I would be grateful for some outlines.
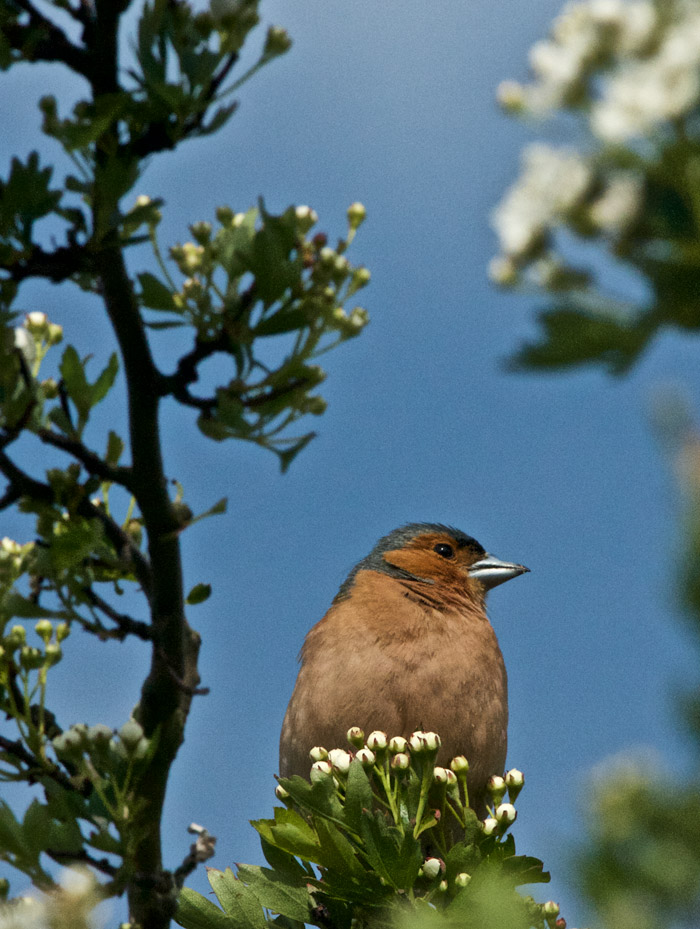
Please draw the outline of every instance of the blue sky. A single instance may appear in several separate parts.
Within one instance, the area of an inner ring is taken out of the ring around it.
[[[676,609],[677,497],[671,470],[653,433],[649,412],[656,392],[671,382],[697,401],[697,347],[691,338],[663,336],[626,380],[613,380],[597,370],[544,376],[506,374],[503,362],[533,330],[534,301],[497,292],[487,281],[486,265],[497,249],[488,216],[517,171],[519,149],[547,127],[526,128],[500,114],[493,98],[500,79],[526,77],[527,48],[543,34],[559,5],[552,0],[422,4],[413,0],[340,4],[270,0],[262,6],[263,22],[286,26],[295,46],[242,89],[240,111],[220,134],[154,161],[135,192],[165,197],[162,243],[184,241],[188,222],[210,218],[222,202],[244,211],[262,194],[273,211],[293,203],[313,206],[331,237],[344,234],[346,206],[360,199],[369,213],[349,256],[372,269],[372,283],[362,296],[373,320],[361,337],[326,358],[328,414],[313,423],[320,435],[282,477],[273,456],[241,444],[212,444],[199,435],[190,412],[167,408],[163,430],[168,473],[183,483],[192,509],[200,512],[227,494],[228,513],[195,526],[184,538],[187,583],[211,582],[214,595],[189,615],[204,639],[200,669],[211,696],[197,699],[168,794],[165,834],[168,864],[175,867],[187,850],[186,824],[195,819],[220,837],[214,866],[261,861],[257,839],[247,820],[268,815],[272,807],[279,729],[296,675],[296,657],[306,631],[323,615],[343,578],[382,534],[407,521],[442,521],[463,529],[500,557],[525,563],[533,572],[492,592],[488,606],[509,670],[511,702],[509,765],[523,769],[527,780],[515,834],[521,851],[542,857],[555,878],[546,894],[560,900],[570,926],[585,919],[572,887],[566,857],[581,828],[583,791],[592,768],[611,755],[645,746],[680,766],[687,760],[674,721],[672,694],[693,665]],[[59,718],[120,726],[134,704],[148,662],[138,644],[100,646],[76,631],[55,677]],[[55,70],[19,68],[2,77],[0,167],[5,173],[11,155],[41,144],[30,99],[50,88],[68,103],[71,91]],[[83,354],[106,358],[109,337],[98,305],[71,289],[30,285],[18,306],[45,310]],[[102,448],[104,431],[125,419],[117,396],[93,426],[94,445]],[[5,512],[0,536],[27,532]],[[173,361],[168,341],[157,352],[167,368]],[[134,271],[148,266],[146,253],[131,260]],[[192,884],[204,892],[205,876],[198,874]]]

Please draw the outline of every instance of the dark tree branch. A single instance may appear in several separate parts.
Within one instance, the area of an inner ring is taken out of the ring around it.
[[[145,641],[150,641],[153,637],[152,629],[150,625],[114,610],[112,606],[90,588],[84,588],[83,592],[92,606],[113,621],[118,628],[110,630],[100,626],[94,630],[98,636],[102,635],[122,641],[129,635],[133,635]]]
[[[46,854],[59,864],[72,863],[84,863],[94,868],[107,876],[114,877],[118,874],[118,868],[110,863],[107,858],[97,859],[92,856],[83,848],[76,852],[67,852],[48,849],[44,850]]]
[[[73,44],[62,30],[46,17],[27,0],[12,0],[15,6],[28,15],[30,21],[26,24],[7,22],[3,27],[3,35],[11,48],[20,51],[26,61],[35,61],[60,62],[79,74],[88,77],[90,62],[88,53],[83,49]]]
[[[21,258],[7,268],[11,280],[17,283],[32,277],[41,277],[49,279],[54,283],[60,283],[81,272],[88,272],[92,269],[86,248],[76,245],[61,246],[50,252],[45,251],[40,247],[35,245],[26,257]]]
[[[131,492],[131,468],[122,466],[112,466],[78,440],[71,439],[50,429],[42,428],[37,431],[37,435],[42,441],[71,455],[83,464],[88,472],[104,481],[119,484]]]
[[[47,777],[54,781],[65,790],[79,793],[84,796],[89,794],[91,790],[91,783],[85,778],[79,778],[77,783],[62,772],[60,768],[56,765],[47,766],[26,749],[19,740],[14,741],[0,735],[0,750],[6,752],[14,757],[20,762],[26,766],[25,777],[30,784],[40,782],[42,777]]]
[[[77,513],[86,518],[99,520],[108,539],[114,546],[120,559],[133,566],[134,572],[146,595],[150,597],[152,583],[151,568],[147,560],[131,538],[118,523],[84,497],[79,503],[76,509]],[[56,503],[54,492],[51,486],[33,478],[20,469],[7,455],[4,451],[0,449],[0,470],[9,481],[9,487],[2,499],[15,494],[20,497],[25,496],[52,505]]]

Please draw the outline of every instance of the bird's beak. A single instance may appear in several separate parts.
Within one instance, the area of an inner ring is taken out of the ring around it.
[[[477,579],[484,588],[488,590],[524,573],[530,572],[528,568],[522,565],[503,561],[490,554],[486,554],[483,558],[471,565],[468,571],[469,576]]]

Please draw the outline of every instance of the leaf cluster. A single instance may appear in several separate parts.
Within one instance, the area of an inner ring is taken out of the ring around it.
[[[420,751],[398,757],[385,748],[356,758],[342,751],[339,763],[313,766],[310,782],[298,776],[280,781],[277,793],[287,805],[274,811],[274,818],[254,821],[269,868],[240,865],[236,873],[209,870],[209,880],[222,908],[186,887],[181,894],[177,920],[186,929],[280,926],[301,929],[302,923],[348,929],[352,926],[466,926],[483,929],[540,929],[554,925],[559,909],[553,904],[541,905],[517,892],[517,887],[550,880],[538,859],[516,854],[514,839],[505,822],[487,818],[487,827],[466,804],[466,778],[453,777],[447,786],[442,768],[434,769],[435,751]]]

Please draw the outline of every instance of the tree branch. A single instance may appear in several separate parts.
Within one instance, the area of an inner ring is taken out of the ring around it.
[[[71,439],[50,429],[42,428],[36,433],[40,440],[71,455],[83,464],[88,472],[104,481],[119,484],[131,492],[131,481],[132,471],[130,467],[120,466],[112,466],[78,440]]]
[[[57,765],[52,764],[48,767],[26,749],[19,740],[12,740],[0,735],[0,749],[15,757],[18,761],[27,766],[26,778],[29,783],[40,782],[42,777],[48,777],[66,790],[79,793],[84,796],[88,795],[91,790],[91,783],[85,778],[79,778],[79,785],[62,772]]]
[[[99,520],[103,527],[106,536],[116,549],[119,558],[132,565],[137,578],[148,598],[150,598],[152,585],[151,567],[143,554],[120,525],[99,508],[93,505],[86,495],[77,505],[76,512],[86,518]],[[0,450],[0,470],[9,481],[9,486],[0,504],[16,495],[15,499],[24,496],[52,505],[56,503],[54,491],[49,485],[33,478],[20,469],[9,457],[4,450]]]
[[[94,630],[98,636],[102,634],[106,637],[113,638],[123,641],[129,635],[133,635],[145,641],[150,641],[153,637],[152,629],[150,625],[114,610],[112,606],[90,588],[86,587],[83,592],[92,606],[100,611],[117,625],[117,629],[111,631],[100,626]]]
[[[32,277],[44,277],[55,283],[60,283],[80,272],[88,272],[92,269],[86,248],[76,245],[61,246],[49,252],[35,245],[27,256],[21,258],[7,267],[11,280],[17,283]]]
[[[11,48],[20,51],[25,60],[34,61],[61,62],[77,73],[88,77],[90,64],[88,52],[73,44],[62,30],[46,17],[27,0],[12,0],[15,6],[28,15],[30,21],[26,25],[11,22],[3,24],[3,34]]]

